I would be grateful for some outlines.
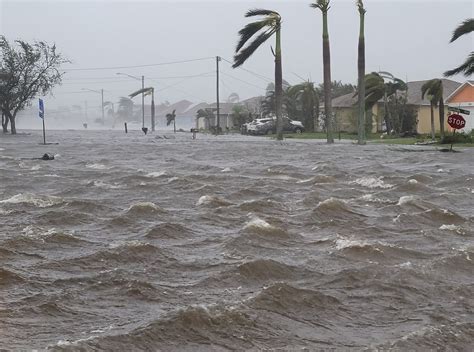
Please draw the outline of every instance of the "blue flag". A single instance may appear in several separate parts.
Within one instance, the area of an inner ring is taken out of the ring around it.
[[[42,99],[39,99],[39,117],[43,119],[44,119],[44,104]]]

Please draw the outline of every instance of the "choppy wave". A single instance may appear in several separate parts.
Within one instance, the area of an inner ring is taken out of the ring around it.
[[[51,207],[63,203],[64,201],[62,198],[53,196],[45,196],[26,193],[21,193],[4,200],[0,200],[0,204],[19,204],[23,203],[32,205],[36,207],[42,208]]]

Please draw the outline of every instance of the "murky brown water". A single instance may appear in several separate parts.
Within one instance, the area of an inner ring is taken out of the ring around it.
[[[474,332],[474,149],[465,149],[461,154],[440,153],[427,147],[337,144],[329,146],[321,142],[276,141],[239,136],[200,136],[194,142],[189,134],[167,135],[168,139],[129,133],[54,132],[48,137],[60,145],[40,146],[41,134],[0,138],[0,350],[99,351],[216,351],[239,350],[259,351],[316,350],[471,350]],[[26,160],[21,158],[39,157],[47,151],[57,155],[54,161]]]

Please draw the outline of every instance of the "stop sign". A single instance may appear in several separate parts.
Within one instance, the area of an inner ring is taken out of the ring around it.
[[[448,116],[448,124],[454,129],[461,129],[465,127],[466,123],[465,119],[460,115],[458,114],[453,114]]]

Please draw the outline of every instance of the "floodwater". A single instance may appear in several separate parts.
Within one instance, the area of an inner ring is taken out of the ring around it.
[[[193,141],[189,133],[144,135],[115,132],[57,131],[47,137],[59,145],[41,146],[41,132],[0,138],[0,350],[97,351],[245,351],[472,350],[474,335],[474,150],[468,148],[459,153],[441,153],[430,147],[373,145],[359,146],[340,142],[330,146],[320,141],[275,141],[262,137],[200,135]],[[53,161],[27,160],[47,152],[57,156]]]

